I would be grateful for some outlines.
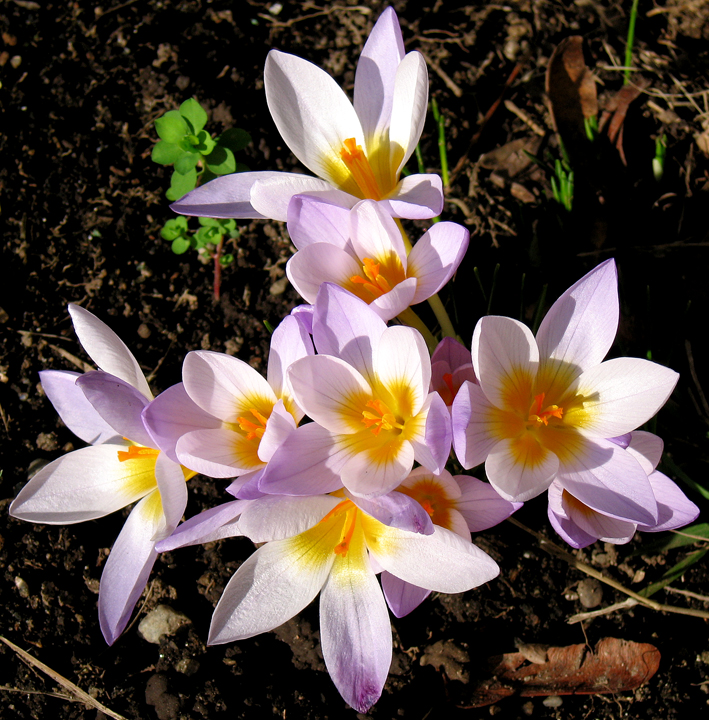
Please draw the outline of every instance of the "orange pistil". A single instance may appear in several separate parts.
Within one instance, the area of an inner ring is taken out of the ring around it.
[[[358,275],[353,276],[349,279],[356,284],[362,284],[364,288],[376,298],[380,297],[381,295],[391,291],[392,288],[384,276],[380,274],[380,264],[369,258],[364,258],[363,270],[365,277]]]
[[[267,419],[253,407],[249,412],[255,417],[258,422],[258,424],[243,417],[237,417],[240,429],[247,433],[246,440],[261,439],[266,429]]]
[[[119,462],[123,462],[135,459],[144,459],[148,457],[155,457],[159,454],[160,450],[137,445],[131,445],[126,451],[117,451],[117,454]]]
[[[379,435],[382,429],[387,430],[391,430],[395,428],[402,429],[403,427],[396,419],[394,415],[382,401],[375,399],[367,402],[366,406],[374,411],[366,410],[362,411],[362,421],[365,426],[370,429],[375,436]]]
[[[340,541],[334,548],[334,553],[344,558],[346,557],[355,529],[357,514],[357,509],[352,509],[347,514]]]
[[[529,412],[528,422],[538,425],[544,424],[547,427],[550,418],[554,417],[560,419],[563,417],[563,409],[556,405],[550,405],[543,409],[545,392],[535,396],[535,397]]]
[[[363,199],[372,199],[378,201],[383,199],[375,176],[368,159],[365,154],[361,146],[357,144],[355,138],[349,138],[344,140],[343,147],[340,151],[340,156],[346,165],[363,194]]]

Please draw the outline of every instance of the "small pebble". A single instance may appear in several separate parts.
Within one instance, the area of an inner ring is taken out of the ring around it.
[[[592,578],[588,578],[579,582],[578,587],[578,594],[581,605],[586,608],[593,608],[601,604],[603,594],[601,585],[598,580]]]
[[[547,697],[542,701],[544,706],[550,708],[557,708],[561,706],[563,702],[562,698],[556,695],[552,695]]]
[[[140,623],[138,629],[143,638],[148,642],[155,644],[159,644],[163,636],[172,634],[185,624],[191,622],[186,616],[165,605],[159,605],[146,615],[146,616]]]

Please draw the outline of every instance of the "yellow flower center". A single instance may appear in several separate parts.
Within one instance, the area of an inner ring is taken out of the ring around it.
[[[344,521],[340,533],[338,542],[334,545],[333,552],[338,555],[344,558],[349,550],[355,531],[358,512],[358,508],[349,500],[345,500],[336,506],[320,521],[319,526],[334,520],[344,514]]]
[[[449,499],[445,492],[444,488],[438,483],[431,479],[424,478],[409,487],[398,486],[397,491],[402,493],[414,499],[424,508],[431,518],[432,522],[436,525],[450,529],[450,509],[454,506],[454,502]]]
[[[267,418],[257,410],[252,407],[249,411],[257,421],[256,423],[244,417],[238,417],[237,421],[241,430],[245,432],[247,440],[260,439],[262,438],[266,428]]]
[[[375,399],[367,401],[366,406],[371,409],[362,411],[362,423],[377,437],[382,429],[389,430],[397,429],[402,430],[404,426],[381,400]]]
[[[363,195],[363,199],[372,199],[378,201],[382,199],[382,195],[372,168],[361,146],[357,144],[355,138],[349,138],[344,141],[342,149],[340,151],[340,156],[349,170],[354,180],[360,189]]]
[[[545,393],[541,393],[535,396],[529,411],[528,421],[533,427],[543,425],[548,426],[549,421],[552,417],[562,419],[564,409],[554,404],[543,408]]]
[[[364,258],[363,270],[365,277],[358,275],[350,277],[351,282],[362,285],[364,289],[376,298],[380,297],[381,295],[391,291],[391,286],[387,280],[380,272],[380,263],[375,263],[371,258]]]

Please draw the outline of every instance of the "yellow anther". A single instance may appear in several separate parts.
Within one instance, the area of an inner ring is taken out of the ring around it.
[[[340,156],[346,165],[355,181],[359,187],[363,195],[363,199],[381,200],[382,196],[375,176],[370,164],[361,146],[357,144],[355,138],[348,138],[343,142],[343,147],[340,151]]]
[[[249,410],[249,411],[258,422],[258,424],[243,417],[236,418],[241,430],[247,433],[246,440],[261,439],[266,429],[267,419],[259,412],[253,408]]]
[[[143,459],[151,456],[155,457],[159,454],[160,450],[137,445],[131,445],[126,451],[117,451],[117,454],[119,462],[124,462],[130,460],[142,458]]]
[[[365,278],[359,275],[353,276],[349,279],[356,284],[362,284],[364,288],[376,298],[380,297],[383,294],[391,291],[391,286],[384,276],[380,274],[380,263],[376,263],[370,258],[364,258],[363,265],[363,271]]]
[[[366,406],[372,409],[362,411],[362,421],[365,426],[371,430],[374,435],[378,436],[382,429],[387,430],[391,430],[395,428],[402,429],[404,426],[397,422],[396,417],[382,401],[375,399],[367,402]]]
[[[534,400],[530,408],[528,421],[537,425],[543,424],[547,426],[550,418],[555,417],[561,420],[564,410],[557,405],[550,405],[543,409],[543,405],[545,392],[535,396]]]

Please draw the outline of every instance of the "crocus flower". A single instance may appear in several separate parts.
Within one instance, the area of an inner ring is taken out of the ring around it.
[[[522,503],[512,503],[504,499],[488,484],[467,475],[452,475],[445,470],[437,474],[420,467],[413,470],[396,490],[418,502],[429,514],[433,524],[457,534],[466,540],[470,540],[471,532],[477,533],[497,525],[521,507]],[[381,583],[387,603],[395,616],[402,617],[408,614],[430,594],[430,590],[408,583],[384,570],[381,575]]]
[[[472,346],[473,366],[480,385],[466,382],[455,399],[452,415],[455,451],[466,469],[484,462],[488,480],[503,497],[513,501],[524,501],[542,493],[555,480],[579,501],[601,512],[633,518],[651,526],[658,521],[657,503],[646,473],[636,458],[608,439],[630,432],[653,416],[668,398],[679,378],[675,372],[652,362],[631,358],[619,358],[602,362],[613,341],[618,321],[617,275],[613,260],[605,261],[564,293],[554,304],[540,326],[536,339],[524,324],[506,317],[484,317],[476,325]]]
[[[695,520],[699,513],[699,508],[689,500],[673,481],[655,469],[662,455],[663,441],[651,433],[637,431],[631,433],[627,443],[613,439],[639,462],[645,471],[658,504],[658,520],[652,524],[643,523],[628,514],[627,507],[620,506],[616,514],[598,511],[579,500],[562,487],[560,483],[554,481],[548,491],[548,516],[553,527],[566,542],[576,548],[586,547],[597,540],[617,544],[623,544],[629,542],[637,530],[644,532],[657,532],[679,528]]]
[[[438,392],[448,407],[452,408],[453,401],[463,383],[467,380],[473,383],[477,383],[472,363],[471,352],[455,339],[450,337],[444,337],[435,349],[431,356],[432,375],[431,390]]]
[[[248,364],[232,356],[217,352],[197,351],[188,353],[184,361],[182,391],[176,390],[157,399],[146,412],[146,422],[153,435],[172,448],[180,462],[193,470],[218,478],[239,476],[239,482],[231,486],[234,492],[249,481],[255,483],[275,450],[302,419],[303,412],[295,401],[286,374],[287,368],[296,360],[314,353],[311,339],[295,317],[289,316],[282,321],[272,335],[266,379]],[[197,417],[190,409],[194,404],[203,415]]]
[[[381,568],[399,579],[430,590],[449,593],[462,592],[492,580],[500,570],[494,561],[472,543],[439,526],[428,536],[386,526],[360,510],[351,500],[330,496],[307,498],[275,497],[253,501],[264,504],[252,529],[240,519],[239,528],[256,542],[266,542],[239,569],[227,586],[213,614],[208,643],[221,644],[251,637],[279,626],[307,606],[320,592],[320,631],[323,656],[330,675],[344,700],[359,712],[366,712],[379,698],[389,670],[392,653],[391,627],[384,598],[375,574]],[[303,530],[317,516],[320,521]]]
[[[69,308],[75,330],[84,349],[102,370],[82,374],[59,371],[42,371],[41,376],[43,388],[67,426],[79,437],[93,445],[69,453],[47,465],[30,480],[10,506],[10,515],[31,522],[62,525],[100,518],[137,501],[111,551],[101,576],[98,605],[101,631],[110,645],[122,632],[144,587],[157,554],[154,548],[156,541],[171,534],[181,518],[187,501],[186,480],[193,475],[156,448],[141,419],[141,412],[153,398],[140,367],[127,347],[106,325],[85,309],[71,304]]]
[[[414,460],[435,471],[441,471],[448,457],[450,448],[450,416],[438,393],[429,393],[430,361],[424,340],[416,330],[401,326],[389,328],[369,306],[342,288],[326,283],[321,288],[316,301],[313,319],[313,338],[318,355],[301,358],[291,365],[288,374],[297,403],[314,422],[300,427],[289,435],[273,455],[259,483],[260,490],[271,494],[314,495],[335,491],[343,486],[355,495],[369,498],[388,494],[410,473]]]
[[[271,218],[285,222],[290,198],[303,193],[320,196],[347,208],[366,198],[377,201],[394,217],[429,218],[440,214],[443,204],[442,183],[437,175],[410,175],[399,181],[400,172],[416,147],[424,125],[428,93],[428,78],[423,56],[417,52],[404,53],[404,45],[396,13],[390,7],[381,15],[363,49],[356,71],[353,105],[342,90],[326,72],[301,58],[274,50],[269,53],[265,66],[264,81],[268,105],[279,132],[296,157],[318,177],[276,172],[247,172],[220,177],[189,193],[171,207],[181,214],[214,217]]]
[[[410,306],[424,301],[439,291],[454,274],[468,247],[469,232],[457,223],[441,222],[433,225],[417,242],[407,255],[401,232],[393,219],[374,201],[366,200],[359,203],[351,210],[304,195],[293,198],[288,211],[288,228],[290,236],[298,251],[287,263],[286,272],[294,287],[307,302],[314,303],[320,285],[324,282],[331,282],[345,288],[370,305],[384,321],[391,320]]]

